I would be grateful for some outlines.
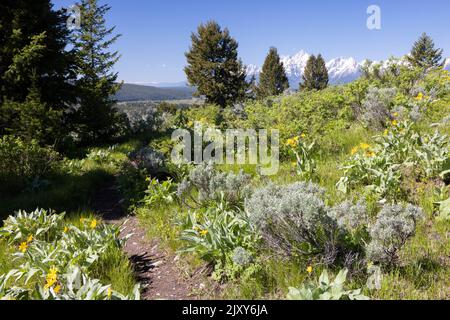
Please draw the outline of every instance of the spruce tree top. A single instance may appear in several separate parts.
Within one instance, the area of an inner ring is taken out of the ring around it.
[[[410,63],[414,66],[426,69],[436,67],[442,67],[444,62],[442,56],[443,50],[439,48],[435,49],[435,45],[433,39],[424,32],[421,36],[414,44],[410,54],[407,58]]]
[[[302,78],[303,82],[300,85],[300,89],[307,90],[320,90],[325,89],[328,85],[329,80],[328,71],[326,67],[326,63],[320,54],[316,57],[313,55],[311,55],[307,62]]]
[[[283,64],[281,61],[276,48],[272,47],[269,51],[262,68],[262,71],[260,75],[260,80],[258,88],[258,96],[263,98],[264,97],[281,94],[287,89],[289,88],[289,82],[287,77],[285,71]]]

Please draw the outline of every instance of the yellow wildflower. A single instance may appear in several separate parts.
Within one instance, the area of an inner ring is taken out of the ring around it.
[[[423,93],[421,92],[420,92],[415,99],[419,101],[421,101],[424,97]]]
[[[393,115],[394,117],[398,117],[399,115],[396,111]]]
[[[60,285],[56,285],[53,290],[55,293],[56,294],[58,294],[60,292],[61,288],[61,286]]]
[[[91,229],[95,229],[97,226],[97,220],[95,219],[94,218],[91,222],[90,227]]]
[[[113,293],[111,288],[109,287],[107,290],[107,297],[110,298],[111,298],[112,294]]]
[[[313,270],[312,266],[308,266],[306,270],[309,274],[311,274]]]
[[[48,289],[52,287],[56,284],[57,280],[57,274],[58,270],[57,268],[53,266],[49,271],[49,272],[46,277],[46,283],[44,287],[46,289]]]
[[[388,136],[389,132],[388,128],[387,130],[386,128],[384,131],[384,136]]]
[[[28,243],[26,242],[22,242],[19,246],[19,250],[23,253],[25,253],[28,247]]]
[[[391,122],[392,126],[397,126],[398,125],[398,121],[396,120],[394,120]]]
[[[286,146],[295,147],[298,145],[298,139],[292,138],[293,139],[288,139],[286,143]]]
[[[66,225],[64,228],[64,231],[62,232],[67,233],[69,232],[69,229]]]
[[[356,154],[358,152],[359,148],[356,146],[352,148],[351,153],[352,156]]]
[[[187,124],[188,127],[193,127],[194,124],[193,121],[189,121]]]
[[[370,148],[370,145],[366,143],[361,143],[360,146],[361,149],[365,150]]]
[[[367,150],[366,152],[366,156],[370,158],[375,156],[375,152],[371,151],[372,150]]]
[[[301,138],[306,138],[306,134],[304,133],[302,133],[301,136]]]
[[[295,161],[294,161],[290,164],[294,167],[298,166],[297,165],[297,162]]]
[[[208,230],[202,230],[201,232],[200,230],[200,235],[205,236],[209,233]]]
[[[33,235],[29,235],[29,237],[27,239],[27,243],[31,243],[33,240]]]

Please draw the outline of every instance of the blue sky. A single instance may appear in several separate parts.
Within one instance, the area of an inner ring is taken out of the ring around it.
[[[107,3],[113,7],[107,18],[110,25],[116,25],[117,31],[123,35],[114,47],[123,55],[116,67],[121,79],[127,82],[175,82],[184,80],[185,53],[190,46],[190,35],[200,23],[212,19],[218,21],[220,25],[229,29],[231,34],[239,43],[239,54],[245,64],[254,64],[261,65],[270,46],[276,46],[281,55],[291,55],[303,49],[309,53],[321,53],[326,59],[351,56],[358,60],[368,59],[377,60],[385,59],[392,55],[401,56],[409,51],[413,43],[424,30],[433,37],[437,46],[444,49],[444,55],[450,58],[450,1],[446,0],[339,0],[277,0],[132,0],[100,0],[100,3]],[[381,8],[382,30],[370,30],[366,28],[367,7],[374,4]],[[73,4],[76,0],[52,0],[56,8]]]

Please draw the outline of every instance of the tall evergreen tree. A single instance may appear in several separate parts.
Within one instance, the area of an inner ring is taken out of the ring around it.
[[[324,60],[320,54],[316,57],[313,55],[311,55],[307,62],[304,72],[302,77],[303,81],[300,85],[300,89],[307,90],[320,90],[325,89],[328,85],[329,80],[328,71]]]
[[[29,136],[38,139],[43,143],[55,143],[65,132],[62,122],[63,113],[74,100],[73,80],[75,79],[73,57],[72,53],[65,50],[69,40],[69,32],[66,27],[67,16],[61,11],[54,11],[50,0],[3,0],[0,4],[0,135],[5,133]],[[43,123],[50,127],[33,132],[37,128],[36,123]],[[56,117],[60,121],[54,121]]]
[[[320,90],[324,89],[328,86],[329,80],[329,76],[328,71],[326,65],[326,63],[321,54],[320,53],[317,57],[316,61],[317,71],[317,89]]]
[[[262,67],[262,71],[260,75],[260,79],[258,87],[258,96],[261,98],[280,94],[289,88],[289,82],[285,72],[283,64],[280,60],[280,56],[278,54],[277,49],[272,47],[269,52]]]
[[[434,67],[442,67],[444,62],[442,56],[443,50],[439,48],[435,49],[435,45],[433,39],[424,32],[420,37],[414,44],[410,54],[407,58],[408,60],[413,66],[427,69]]]
[[[76,57],[78,78],[76,83],[79,94],[79,105],[74,114],[75,131],[79,134],[82,141],[86,143],[90,143],[101,140],[108,140],[116,134],[120,120],[120,116],[114,106],[116,101],[112,97],[120,89],[121,84],[117,83],[118,74],[112,71],[113,67],[120,57],[118,52],[107,51],[111,45],[116,42],[120,35],[113,35],[115,27],[110,28],[106,26],[105,16],[111,7],[107,5],[99,5],[97,0],[82,0],[80,4],[81,19],[82,27],[74,32],[73,42],[76,53]]]
[[[246,81],[246,74],[245,69],[240,59],[238,59],[238,43],[230,35],[227,29],[222,30],[220,26],[214,21],[210,21],[205,24],[201,24],[198,28],[197,33],[193,33],[191,37],[192,43],[189,51],[186,55],[188,65],[185,70],[189,84],[197,88],[196,96],[205,96],[208,103],[212,103],[224,107],[237,101],[244,99],[248,85]]]

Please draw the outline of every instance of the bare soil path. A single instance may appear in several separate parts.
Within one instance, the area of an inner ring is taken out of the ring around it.
[[[176,263],[176,257],[168,254],[164,250],[160,248],[158,239],[149,240],[146,236],[145,231],[140,225],[137,217],[127,215],[122,206],[123,201],[117,188],[115,185],[110,185],[98,190],[93,200],[93,208],[103,219],[107,223],[122,225],[123,229],[121,233],[121,237],[125,237],[130,234],[131,235],[123,249],[133,265],[136,275],[137,280],[141,285],[141,298],[145,300],[154,300],[158,299],[171,300],[192,300],[197,298],[191,293],[196,286],[193,279],[188,274],[183,273]]]

